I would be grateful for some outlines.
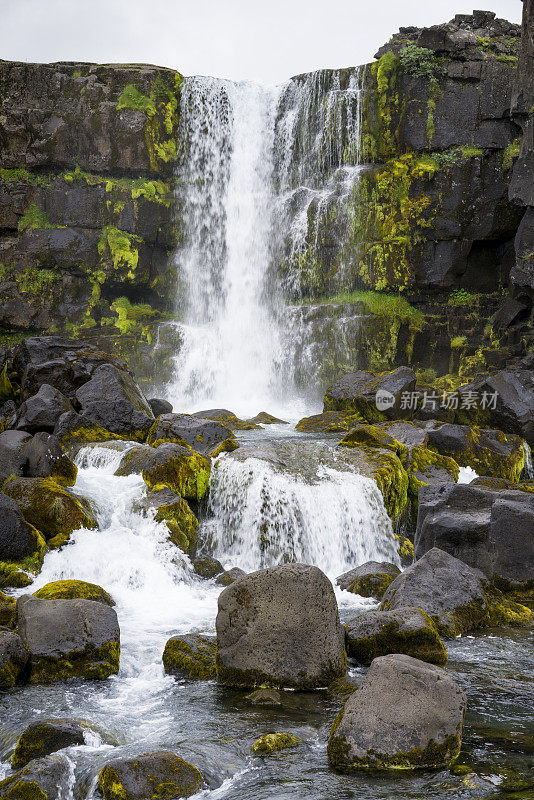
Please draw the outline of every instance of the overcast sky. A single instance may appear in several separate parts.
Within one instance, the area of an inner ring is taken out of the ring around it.
[[[187,75],[200,74],[272,84],[281,83],[292,75],[325,67],[352,66],[370,61],[377,49],[402,25],[426,26],[450,20],[456,13],[472,13],[472,0],[307,0],[0,0],[0,59],[44,62],[55,61],[140,62],[172,67]],[[484,0],[483,6],[512,21],[520,22],[522,8],[521,0]]]

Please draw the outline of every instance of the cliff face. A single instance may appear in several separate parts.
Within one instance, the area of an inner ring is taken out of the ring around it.
[[[59,328],[89,330],[102,321],[126,323],[136,307],[139,319],[154,312],[136,306],[141,300],[161,309],[168,307],[173,277],[168,255],[175,242],[171,204],[181,76],[172,70],[148,66],[59,63],[47,65],[0,62],[0,325],[9,329],[55,330]]]

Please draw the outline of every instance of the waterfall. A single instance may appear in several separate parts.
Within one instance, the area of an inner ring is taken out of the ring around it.
[[[246,448],[218,461],[213,471],[210,489],[210,510],[214,517],[205,525],[204,534],[209,550],[228,565],[237,566],[249,571],[292,561],[316,564],[332,578],[356,565],[369,560],[385,560],[398,563],[397,547],[390,519],[385,510],[382,497],[374,481],[358,473],[342,455],[329,446],[315,442],[299,442],[294,444],[286,443],[259,448],[257,455]]]
[[[175,365],[175,379],[168,391],[169,398],[180,411],[226,406],[236,413],[252,414],[267,406],[271,411],[279,409],[281,391],[291,394],[291,386],[280,379],[281,343],[276,314],[276,292],[270,279],[270,241],[273,201],[272,186],[274,123],[278,92],[247,83],[235,83],[209,78],[186,79],[182,93],[180,142],[184,145],[177,167],[179,205],[182,216],[183,244],[175,254],[179,277],[178,292],[184,294],[182,334],[183,343]]]

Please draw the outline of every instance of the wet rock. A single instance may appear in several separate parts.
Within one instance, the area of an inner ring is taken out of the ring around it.
[[[350,430],[348,434],[339,442],[340,446],[351,447],[364,446],[390,450],[402,458],[406,456],[406,450],[404,446],[387,432],[379,427],[371,425],[359,424]]]
[[[282,706],[282,693],[274,689],[263,688],[255,691],[245,697],[251,704],[265,706]]]
[[[198,520],[185,500],[169,489],[163,489],[156,492],[150,492],[143,498],[134,504],[134,510],[144,512],[154,510],[154,519],[158,522],[166,522],[169,532],[169,537],[172,542],[186,553],[193,555],[196,549],[198,525]]]
[[[15,500],[20,509],[25,520],[40,531],[51,547],[59,546],[65,542],[74,531],[83,528],[92,529],[97,527],[97,522],[91,511],[88,502],[59,485],[49,478],[12,478],[3,485],[3,492]]]
[[[111,364],[103,364],[95,369],[90,380],[83,384],[76,392],[76,399],[81,408],[81,414],[103,428],[131,439],[143,440],[154,421],[154,416],[148,403],[130,374],[125,371],[121,371]]]
[[[120,653],[120,632],[115,610],[102,603],[89,600],[44,600],[26,595],[17,600],[18,631],[23,643],[30,652],[30,683],[45,684],[66,680],[70,678],[104,679],[118,672]]]
[[[27,462],[27,458],[24,452],[24,446],[31,438],[31,434],[21,431],[8,430],[0,433],[0,481],[4,481],[11,476],[22,476]]]
[[[69,399],[58,390],[48,384],[43,384],[37,393],[22,403],[17,412],[12,427],[18,430],[23,430],[33,434],[42,431],[52,433],[61,414],[74,410]]]
[[[235,443],[235,436],[227,426],[216,421],[199,418],[193,415],[181,414],[164,414],[159,417],[150,429],[147,439],[147,444],[157,447],[163,443],[171,443],[188,446],[197,452],[207,456],[217,455],[222,444],[229,440]]]
[[[0,628],[12,628],[16,627],[16,599],[5,594],[4,592],[0,591]]]
[[[14,686],[20,678],[27,665],[29,658],[29,654],[21,638],[15,632],[0,630],[0,688],[8,688]]]
[[[428,432],[428,447],[442,455],[453,458],[460,466],[470,466],[479,474],[492,477],[500,477],[513,482],[518,482],[525,464],[525,449],[524,442],[519,436],[498,431],[446,423]]]
[[[534,494],[521,491],[498,491],[479,485],[445,484],[421,490],[415,544],[416,557],[420,557],[435,546],[475,568],[479,569],[501,588],[525,592],[534,589]]]
[[[49,755],[45,757],[33,760],[19,771],[0,782],[0,797],[12,800],[59,800],[66,795],[70,787],[71,773],[69,762],[63,757],[56,755]]]
[[[35,527],[26,521],[18,505],[12,497],[0,492],[0,561],[9,561],[20,562],[25,558],[43,549],[44,541]]]
[[[447,673],[442,669],[406,655],[392,654],[375,659],[357,691],[351,694],[332,727],[327,752],[330,765],[343,771],[354,771],[362,769],[391,769],[436,768],[450,766],[460,752],[463,722],[466,705],[465,695]]]
[[[227,570],[220,574],[216,578],[215,583],[222,586],[228,586],[238,580],[245,576],[246,574],[243,570],[237,567],[234,567],[228,570]]]
[[[163,654],[163,661],[165,672],[184,678],[197,679],[209,679],[214,678],[216,673],[215,669],[216,637],[192,633],[192,634],[176,635],[167,641]]]
[[[269,755],[273,753],[296,745],[300,743],[299,739],[293,735],[287,732],[282,732],[278,733],[270,733],[263,736],[256,740],[252,746],[251,751],[257,755]]]
[[[426,447],[428,440],[428,433],[425,427],[412,422],[399,420],[399,421],[378,423],[378,427],[385,431],[392,437],[404,445],[409,453],[415,447]]]
[[[328,388],[324,398],[324,411],[341,411],[361,414],[367,422],[373,422],[388,419],[397,419],[409,416],[409,412],[401,408],[401,398],[404,392],[414,392],[416,379],[413,370],[407,367],[400,367],[393,371],[378,376],[369,372],[361,371],[345,375]]]
[[[115,474],[121,476],[141,473],[150,491],[157,492],[165,488],[188,500],[199,500],[203,498],[207,491],[209,483],[210,467],[210,461],[188,446],[170,443],[166,443],[153,447],[148,445],[135,447],[128,451],[123,457]]]
[[[532,615],[527,608],[516,603],[507,603],[499,592],[490,591],[484,580],[483,574],[438,548],[434,547],[396,578],[388,588],[382,600],[380,610],[394,610],[407,606],[419,608],[429,615],[436,625],[441,636],[451,638],[491,623],[529,624]]]
[[[211,579],[225,571],[220,561],[210,556],[201,556],[196,558],[192,561],[194,572],[204,579]]]
[[[141,755],[131,759],[117,759],[108,763],[100,772],[98,780],[99,787],[105,800],[144,800],[148,797],[188,797],[200,790],[202,783],[202,775],[196,767],[170,752],[163,751]]]
[[[41,719],[31,725],[22,733],[17,742],[11,761],[12,767],[18,769],[25,767],[31,760],[40,758],[67,747],[85,744],[87,732],[93,730],[89,724],[81,720],[73,719]]]
[[[343,574],[336,579],[336,583],[344,590],[366,597],[373,597],[380,600],[390,584],[400,573],[400,569],[394,564],[387,562],[383,562],[369,561]]]
[[[27,477],[50,477],[57,483],[64,486],[71,486],[75,484],[77,475],[77,468],[71,459],[66,456],[57,437],[44,431],[36,434],[23,445],[23,455],[27,458],[23,474]]]
[[[417,507],[420,488],[428,485],[441,484],[447,481],[455,484],[459,476],[459,465],[453,458],[435,452],[427,447],[413,446],[409,453],[406,464],[409,481],[409,492],[413,505]]]
[[[192,416],[212,420],[219,422],[232,431],[241,430],[252,430],[261,429],[261,425],[256,424],[253,420],[243,420],[239,418],[232,412],[226,409],[209,409],[211,410],[195,412]]]
[[[287,687],[311,689],[327,685],[345,673],[345,655],[343,647],[343,635],[333,588],[324,574],[315,567],[299,564],[288,564],[263,570],[247,575],[225,589],[219,596],[217,620],[217,677],[219,682],[236,687],[253,687],[259,684],[278,688]]]
[[[113,433],[102,427],[87,417],[76,412],[72,411],[64,414],[60,417],[53,432],[64,448],[94,442],[102,442],[114,440],[122,438],[117,434]]]
[[[447,660],[447,652],[430,617],[419,608],[406,607],[391,611],[368,610],[345,622],[347,653],[362,664],[370,664],[374,658],[392,653],[402,653],[433,664],[444,665]]]
[[[267,412],[263,411],[248,421],[256,423],[259,425],[282,424],[290,424],[286,421],[281,419],[274,416]]]
[[[345,412],[328,412],[303,418],[296,424],[296,430],[303,432],[333,432],[348,431],[356,425],[363,421],[363,417],[358,414],[352,414]]]
[[[115,602],[109,593],[99,586],[95,584],[80,580],[67,579],[50,582],[32,594],[35,597],[46,600],[73,599],[83,599],[98,602],[110,606],[114,606]]]
[[[156,418],[163,414],[171,414],[173,411],[173,407],[171,403],[166,400],[158,398],[152,398],[147,400],[150,407],[155,418]]]

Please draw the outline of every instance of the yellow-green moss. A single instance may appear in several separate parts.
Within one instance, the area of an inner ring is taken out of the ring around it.
[[[165,462],[143,470],[142,477],[151,491],[157,491],[163,488],[169,488],[187,500],[201,500],[208,490],[210,474],[210,462],[203,456],[191,450],[190,455],[186,455],[168,458]]]
[[[67,579],[54,581],[49,583],[34,593],[34,596],[45,600],[68,599],[85,599],[103,603],[110,606],[116,605],[113,599],[101,586],[80,580]]]
[[[20,234],[27,230],[40,229],[48,229],[61,226],[56,226],[51,223],[44,211],[40,210],[35,203],[31,203],[28,207],[19,221],[18,226],[18,232]]]
[[[16,607],[16,599],[5,594],[4,592],[0,591],[0,627],[15,628],[17,616]]]
[[[293,735],[287,732],[281,732],[279,733],[269,733],[257,739],[252,746],[251,751],[257,755],[270,755],[283,749],[294,746],[300,743],[299,739]]]
[[[451,482],[457,483],[459,475],[459,464],[452,458],[447,456],[443,456],[426,447],[420,446],[414,446],[410,452],[407,468],[409,479],[409,492],[413,501],[417,504],[418,492],[421,487],[432,483],[432,479],[435,474],[446,471],[450,477]]]
[[[114,674],[118,673],[120,664],[120,644],[115,641],[109,641],[98,647],[89,647],[83,652],[72,652],[65,656],[51,657],[33,656],[29,683],[34,684],[48,684],[65,681],[71,678],[82,678],[88,680],[104,680]]]
[[[424,616],[426,625],[415,630],[406,625],[403,629],[402,621],[393,618],[384,623],[380,629],[375,631],[370,636],[351,636],[350,626],[346,626],[348,631],[347,644],[348,653],[360,663],[368,665],[377,657],[393,653],[401,653],[433,664],[444,665],[447,660],[447,651],[431,618],[422,611],[419,612]]]
[[[126,774],[130,773],[145,791],[147,800],[172,800],[172,798],[187,797],[199,791],[202,785],[202,774],[196,767],[171,753],[161,752],[140,756],[126,763]],[[114,768],[113,763],[104,767],[99,773],[98,784],[104,800],[136,800],[138,794],[133,795],[129,793],[125,784],[121,779],[121,768]]]
[[[165,670],[169,673],[186,673],[190,678],[206,680],[214,678],[216,674],[215,665],[216,642],[203,637],[197,636],[193,646],[186,639],[172,638],[166,643],[162,658]]]
[[[135,245],[142,242],[141,237],[121,230],[112,225],[104,226],[98,245],[98,251],[101,258],[106,263],[110,258],[114,269],[119,270],[127,269],[126,276],[129,280],[134,280],[138,263],[139,255],[138,249]]]

